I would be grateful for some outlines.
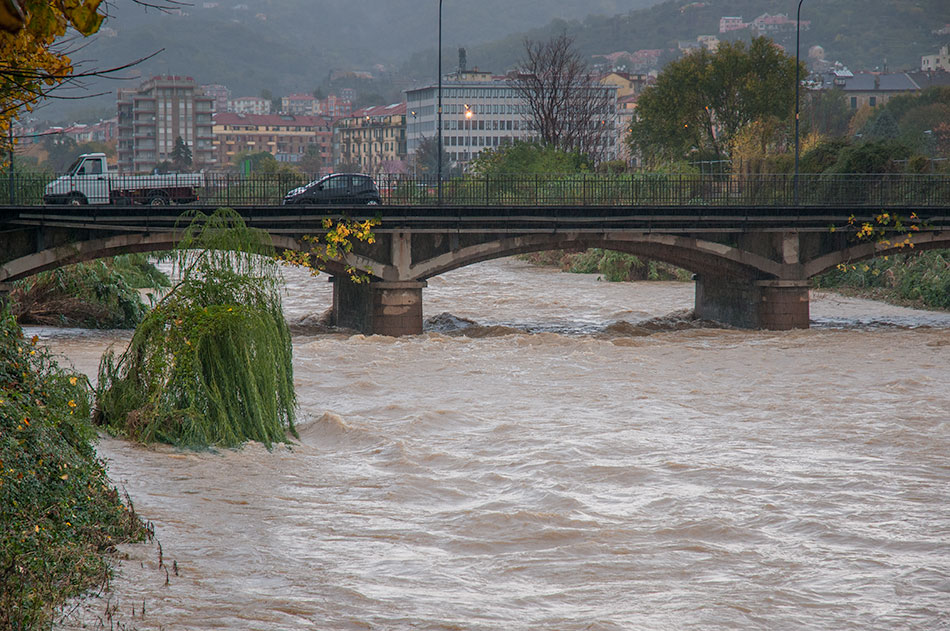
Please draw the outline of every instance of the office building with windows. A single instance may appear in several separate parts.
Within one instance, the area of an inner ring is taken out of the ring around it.
[[[459,72],[444,78],[442,90],[443,116],[443,150],[451,161],[466,165],[483,150],[519,140],[533,140],[538,136],[531,128],[530,117],[523,99],[505,77],[475,70]],[[437,136],[437,119],[438,85],[427,86],[407,90],[407,152],[412,157],[424,140]],[[601,123],[616,128],[615,117],[616,85],[603,85],[597,87],[609,92],[611,107],[608,120]],[[614,134],[610,134],[605,154],[609,160],[616,156],[616,139]]]

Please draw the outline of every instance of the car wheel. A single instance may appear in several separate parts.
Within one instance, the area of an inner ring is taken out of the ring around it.
[[[151,196],[148,201],[148,204],[154,206],[164,206],[169,205],[169,200],[167,195],[163,193],[156,193]]]
[[[67,204],[74,206],[81,206],[87,204],[87,200],[83,194],[77,193],[71,193],[67,199]]]
[[[380,202],[376,200],[368,200],[366,203],[366,205],[379,205]]]

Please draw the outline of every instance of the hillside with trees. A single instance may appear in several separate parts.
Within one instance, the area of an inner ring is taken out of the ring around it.
[[[716,35],[722,39],[752,39],[748,30],[719,35],[719,19],[724,16],[740,16],[748,22],[764,13],[785,14],[794,20],[797,3],[786,0],[715,0],[704,2],[670,0],[650,7],[611,17],[590,16],[581,20],[556,19],[543,27],[469,49],[468,58],[483,68],[495,70],[508,68],[522,57],[524,37],[542,41],[563,32],[574,38],[577,49],[588,55],[644,49],[674,49],[681,40],[694,40],[698,35]],[[921,55],[935,53],[948,38],[932,32],[950,22],[950,6],[943,0],[883,0],[871,3],[854,3],[847,0],[827,0],[820,3],[803,2],[801,19],[811,24],[801,32],[802,57],[814,45],[823,46],[827,59],[840,61],[852,69],[884,68],[885,63],[890,71],[919,67]],[[795,31],[784,34],[776,34],[772,37],[794,55]],[[415,55],[410,64],[411,69],[421,69],[431,64],[429,53]]]

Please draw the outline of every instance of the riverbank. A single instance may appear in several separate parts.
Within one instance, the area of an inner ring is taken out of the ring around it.
[[[889,257],[883,257],[842,265],[838,268],[813,279],[813,286],[817,289],[828,289],[848,295],[865,297],[898,305],[924,309],[950,310],[950,250],[933,250],[921,252],[908,252]]]

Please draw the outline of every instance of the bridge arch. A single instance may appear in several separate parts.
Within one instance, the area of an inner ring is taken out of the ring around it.
[[[46,249],[8,261],[0,269],[0,283],[10,282],[26,278],[41,272],[67,265],[125,254],[170,251],[176,247],[182,236],[182,232],[154,232],[147,234],[125,234],[70,243],[66,245]],[[272,244],[278,252],[285,250],[304,252],[310,251],[310,245],[293,237],[282,235],[271,235]],[[326,264],[328,274],[345,274],[345,266],[339,262],[331,261]],[[353,257],[352,264],[360,268],[372,268],[372,263],[362,257]]]
[[[833,251],[803,263],[804,277],[810,278],[836,268],[840,264],[855,262],[871,258],[934,249],[950,248],[950,230],[939,232],[921,232],[898,236],[886,241],[872,241],[855,244],[849,247]]]
[[[748,251],[723,244],[691,237],[654,233],[632,234],[615,234],[559,233],[546,235],[529,235],[503,238],[465,247],[414,263],[409,267],[408,276],[415,280],[422,280],[465,266],[507,256],[547,250],[600,248],[618,251],[672,264],[695,273],[748,279],[765,278],[780,278],[786,271],[786,265]]]

